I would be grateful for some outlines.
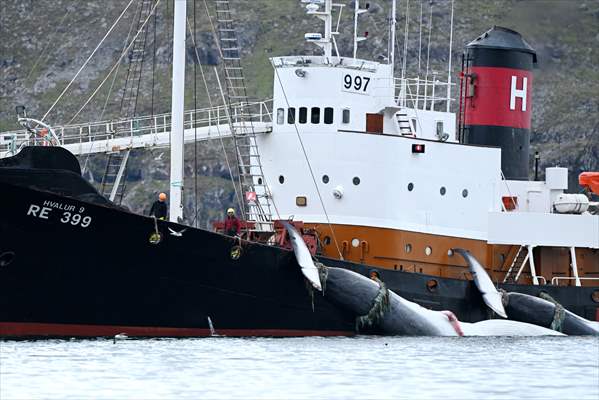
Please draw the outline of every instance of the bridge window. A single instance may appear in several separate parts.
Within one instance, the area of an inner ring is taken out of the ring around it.
[[[311,110],[311,123],[314,124],[319,124],[320,122],[320,108],[318,107],[312,107]]]
[[[325,107],[327,108],[324,108],[324,123],[327,124],[332,124],[334,119],[334,115],[333,108],[329,107]]]
[[[342,112],[342,123],[347,124],[350,122],[350,110],[348,109],[343,109]]]
[[[284,122],[284,109],[282,108],[278,108],[277,111],[277,124],[283,124]]]
[[[307,108],[305,107],[300,107],[299,110],[299,123],[301,124],[305,124],[307,121]]]
[[[288,110],[287,117],[287,123],[290,124],[294,124],[295,122],[295,116],[296,110],[294,107],[290,107]]]

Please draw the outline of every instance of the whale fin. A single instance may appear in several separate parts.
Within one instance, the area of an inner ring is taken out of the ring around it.
[[[475,284],[482,295],[486,305],[497,314],[504,318],[508,318],[502,302],[502,297],[495,287],[490,278],[485,270],[471,253],[466,250],[460,248],[452,249],[461,255],[467,263]]]
[[[300,233],[288,222],[284,221],[283,224],[289,235],[296,259],[301,268],[302,273],[315,289],[322,291],[322,286],[320,281],[320,277],[318,269],[314,263],[312,256]]]

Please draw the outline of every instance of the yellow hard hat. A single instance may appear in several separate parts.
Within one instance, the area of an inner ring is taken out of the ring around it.
[[[227,214],[235,214],[235,210],[232,208],[228,208],[227,210]]]
[[[167,195],[166,194],[162,192],[163,193],[160,193],[158,197],[159,197],[159,200],[164,201],[167,199]]]

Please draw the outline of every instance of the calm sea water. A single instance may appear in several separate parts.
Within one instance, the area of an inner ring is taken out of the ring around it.
[[[586,337],[474,338],[357,337],[353,338],[302,338],[280,339],[254,338],[240,339],[232,338],[121,340],[114,343],[108,339],[68,341],[0,341],[0,399],[52,399],[57,398],[94,399],[213,398],[326,399],[370,398],[383,399],[505,399],[599,399],[599,339]]]

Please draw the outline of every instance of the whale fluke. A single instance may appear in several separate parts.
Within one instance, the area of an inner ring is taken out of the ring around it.
[[[283,221],[283,224],[289,235],[297,262],[301,268],[302,273],[315,289],[322,291],[322,286],[320,281],[320,277],[318,269],[314,263],[312,256],[301,235],[289,222]]]
[[[474,283],[482,295],[486,305],[498,315],[504,318],[508,318],[503,305],[501,295],[497,290],[485,270],[476,259],[469,251],[460,248],[456,248],[452,251],[459,253],[465,260],[473,277]]]

